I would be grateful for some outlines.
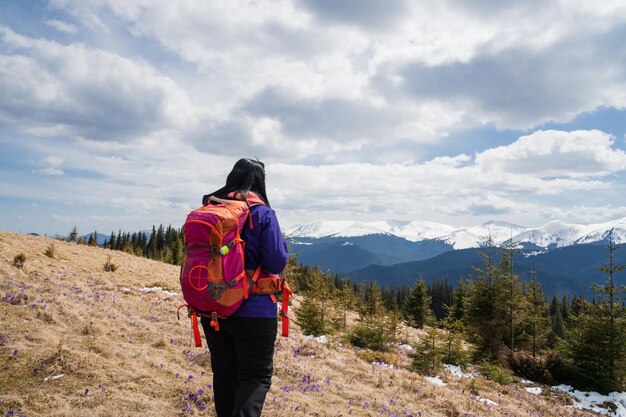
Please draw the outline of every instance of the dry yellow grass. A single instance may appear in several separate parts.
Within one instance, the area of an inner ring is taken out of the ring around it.
[[[213,416],[209,356],[205,349],[190,348],[188,320],[176,321],[175,309],[183,300],[178,293],[178,267],[98,248],[55,242],[55,258],[45,257],[44,252],[53,239],[0,232],[0,417],[13,410],[16,415],[39,416],[175,416],[182,415]],[[273,385],[266,402],[264,416],[433,416],[589,416],[595,414],[575,410],[568,406],[568,398],[554,394],[539,396],[527,393],[520,385],[503,386],[483,379],[470,380],[441,375],[448,385],[441,387],[404,368],[410,362],[401,350],[392,354],[400,367],[389,368],[367,363],[338,336],[325,345],[304,337],[294,323],[290,338],[279,338],[277,342]],[[103,267],[108,255],[119,268],[114,272],[104,272]],[[27,255],[22,269],[11,264],[18,253]],[[499,405],[490,407],[479,398],[492,400]],[[407,332],[409,338],[419,337],[418,332]],[[164,289],[146,292],[153,287]]]

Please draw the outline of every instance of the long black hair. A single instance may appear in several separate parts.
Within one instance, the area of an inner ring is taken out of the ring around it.
[[[203,205],[206,205],[210,196],[214,196],[218,198],[227,198],[229,193],[238,192],[245,194],[250,191],[258,195],[265,203],[270,208],[270,204],[266,194],[265,177],[265,169],[264,164],[260,161],[247,158],[242,158],[236,162],[233,168],[227,177],[225,186],[209,194],[203,196]]]

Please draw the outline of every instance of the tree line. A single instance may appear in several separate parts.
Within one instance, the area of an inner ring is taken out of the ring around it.
[[[514,261],[519,252],[512,241],[496,246],[489,237],[483,245],[481,265],[475,266],[473,275],[460,280],[454,289],[444,281],[434,281],[429,284],[419,277],[412,288],[381,289],[374,283],[355,283],[294,262],[289,269],[290,279],[305,297],[296,313],[299,324],[305,333],[315,335],[342,332],[353,345],[385,352],[391,342],[406,343],[406,337],[399,331],[401,322],[423,330],[418,344],[413,347],[413,368],[430,374],[444,363],[466,365],[469,361],[486,365],[495,364],[526,378],[545,383],[567,383],[583,389],[592,389],[604,392],[626,389],[626,310],[624,306],[624,285],[617,285],[616,274],[626,267],[614,262],[614,251],[618,249],[610,237],[607,248],[608,262],[599,266],[606,275],[606,281],[593,285],[594,297],[591,301],[579,296],[546,299],[535,270],[528,282],[522,282],[515,272]],[[352,326],[346,326],[346,314],[350,310],[358,312],[358,318]]]
[[[162,224],[158,226],[153,225],[150,233],[143,231],[133,233],[118,231],[117,233],[112,232],[102,245],[98,245],[97,238],[98,234],[96,230],[86,238],[78,236],[78,232],[75,226],[65,240],[72,242],[94,246],[100,246],[108,249],[121,251],[150,259],[157,260],[176,265],[182,264],[184,245],[184,240],[182,228],[174,228],[170,225],[165,228]]]

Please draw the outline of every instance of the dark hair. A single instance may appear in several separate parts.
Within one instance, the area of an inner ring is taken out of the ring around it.
[[[206,205],[210,196],[214,196],[218,198],[227,198],[229,193],[236,192],[241,192],[245,195],[249,190],[258,195],[265,203],[269,208],[270,206],[266,193],[265,180],[265,169],[264,164],[260,161],[247,158],[242,158],[236,162],[233,168],[227,177],[225,186],[212,193],[203,196],[203,204]]]

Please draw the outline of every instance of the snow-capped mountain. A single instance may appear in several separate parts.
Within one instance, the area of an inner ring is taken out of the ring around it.
[[[288,235],[297,238],[362,237],[370,235],[381,235],[396,236],[411,242],[422,242],[430,240],[437,240],[451,246],[452,249],[463,249],[479,247],[489,235],[497,245],[510,239],[521,244],[528,244],[545,249],[601,241],[606,239],[612,231],[614,243],[626,242],[626,218],[606,223],[585,225],[565,223],[560,221],[554,221],[540,227],[526,227],[504,222],[487,222],[478,226],[466,227],[453,226],[434,222],[416,221],[405,223],[383,221],[369,222],[347,221],[321,221],[299,225],[286,231]]]
[[[569,295],[587,293],[592,282],[599,282],[604,278],[597,266],[607,260],[606,240],[611,232],[613,241],[618,244],[626,243],[626,218],[604,223],[584,225],[553,221],[539,227],[526,227],[504,222],[488,222],[477,226],[461,227],[423,221],[403,222],[385,221],[369,222],[347,221],[321,221],[297,226],[286,231],[290,237],[290,249],[301,263],[349,276],[356,281],[376,281],[385,286],[411,286],[419,275],[427,280],[442,279],[454,283],[471,275],[474,267],[481,264],[480,247],[489,235],[496,245],[511,239],[524,249],[515,262],[516,272],[524,279],[529,279],[531,269],[536,271],[547,294]],[[616,262],[626,263],[626,251],[616,251]]]

